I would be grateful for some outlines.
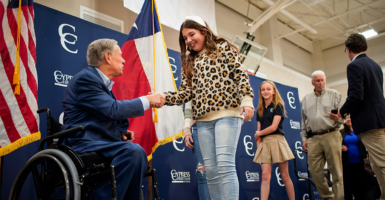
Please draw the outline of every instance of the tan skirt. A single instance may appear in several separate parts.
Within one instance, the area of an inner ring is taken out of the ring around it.
[[[253,160],[254,162],[258,163],[269,164],[280,163],[289,160],[294,159],[294,156],[283,134],[277,134],[275,135],[269,135],[262,138],[262,141],[257,149],[255,156]]]

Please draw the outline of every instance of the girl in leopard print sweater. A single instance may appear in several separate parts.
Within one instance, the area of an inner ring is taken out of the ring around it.
[[[200,17],[192,16],[186,19],[181,27],[179,41],[181,49],[182,67],[182,78],[181,85],[178,92],[170,92],[164,93],[166,100],[165,105],[180,105],[192,100],[192,111],[197,123],[199,137],[198,137],[206,171],[211,199],[231,199],[238,200],[239,190],[239,186],[235,164],[235,156],[242,123],[250,120],[254,113],[254,109],[252,101],[254,96],[247,74],[242,66],[238,50],[235,46],[223,38],[215,35],[204,21]]]

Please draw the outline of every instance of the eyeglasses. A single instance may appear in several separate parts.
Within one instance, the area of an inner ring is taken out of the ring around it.
[[[344,52],[346,53],[347,46],[346,48],[345,46]]]

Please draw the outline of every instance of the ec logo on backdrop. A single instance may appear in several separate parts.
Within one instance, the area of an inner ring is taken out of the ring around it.
[[[287,93],[287,97],[289,104],[289,105],[292,109],[296,109],[295,102],[295,98],[293,92],[289,92]]]
[[[179,139],[174,139],[173,141],[173,145],[176,150],[182,152],[186,149],[185,148],[184,146],[181,150],[178,146],[178,144],[183,144],[184,140],[183,142],[183,138],[182,136],[180,141],[177,140]]]
[[[279,168],[277,167],[275,171],[277,179],[277,183],[281,186],[285,186],[282,182],[281,184],[282,178],[280,177],[280,173],[278,171]]]
[[[251,140],[251,136],[247,135],[246,135],[243,140],[245,148],[246,153],[250,156],[254,156],[254,152],[252,151],[253,147],[253,142],[251,141],[247,141],[247,139]],[[251,149],[251,154],[250,152]]]
[[[302,146],[300,141],[296,141],[295,144],[295,149],[299,149],[302,150]],[[304,152],[298,151],[297,150],[297,155],[300,159],[304,159],[304,156],[301,154]]]
[[[175,63],[175,58],[171,57],[169,57],[169,59],[172,71],[174,75],[175,75],[175,74],[177,71],[177,65]],[[177,81],[178,80],[178,76],[174,77],[174,80]],[[171,64],[171,60],[172,62],[175,64]]]
[[[77,48],[75,51],[70,50],[66,45],[66,43],[73,45],[75,44],[77,40],[77,36],[71,33],[63,33],[63,28],[67,26],[73,29],[74,33],[75,31],[75,27],[71,25],[67,24],[61,24],[58,29],[59,34],[60,38],[60,41],[63,48],[67,51],[74,54],[77,54],[78,50]],[[72,41],[67,40],[66,36],[72,36]]]

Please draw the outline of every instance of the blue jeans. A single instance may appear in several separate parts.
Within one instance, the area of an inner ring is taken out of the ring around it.
[[[236,172],[235,157],[237,146],[242,124],[242,119],[237,117],[225,117],[211,121],[198,121],[197,124],[199,137],[199,141],[206,170],[208,186],[211,199],[216,200],[239,200],[239,184]]]
[[[210,197],[207,185],[206,172],[203,167],[204,165],[198,138],[197,126],[193,124],[192,129],[192,136],[194,143],[194,147],[192,150],[195,162],[197,167],[198,181],[198,187],[199,199],[202,200],[210,200]]]

